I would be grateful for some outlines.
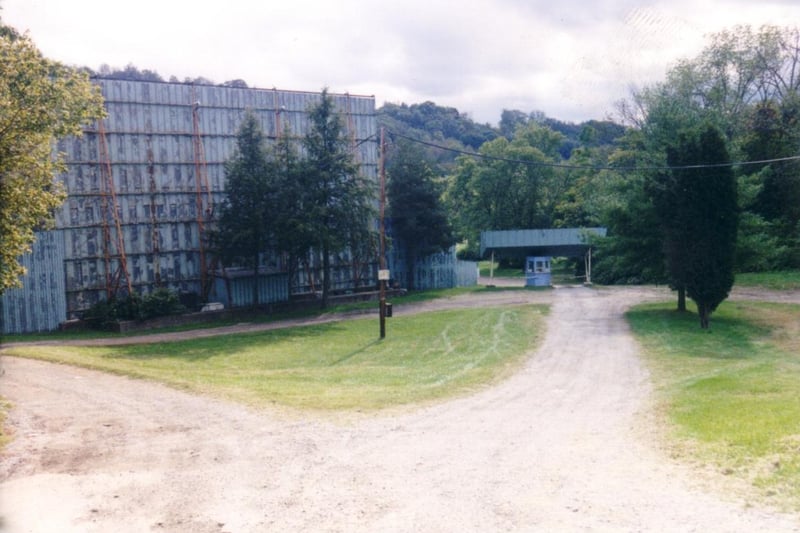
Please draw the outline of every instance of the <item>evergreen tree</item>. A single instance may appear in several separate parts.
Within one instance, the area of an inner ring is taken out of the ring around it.
[[[238,131],[236,150],[233,156],[226,163],[225,201],[222,205],[217,229],[214,234],[215,249],[223,262],[243,265],[253,270],[254,280],[252,304],[258,306],[258,280],[260,256],[274,246],[273,228],[276,218],[271,210],[277,190],[278,169],[267,157],[264,134],[253,112],[247,112]]]
[[[667,162],[673,169],[659,200],[658,212],[665,228],[668,269],[673,281],[685,287],[687,295],[696,303],[701,327],[708,328],[710,315],[728,295],[733,285],[738,215],[736,182],[731,166],[710,166],[731,163],[724,138],[717,128],[707,125],[697,134],[681,134],[676,145],[667,150]]]
[[[313,248],[321,253],[323,270],[322,307],[327,307],[331,284],[331,256],[351,248],[353,243],[362,243],[372,239],[369,223],[373,213],[374,186],[359,174],[359,168],[350,149],[350,142],[346,137],[341,119],[334,109],[334,101],[324,89],[319,103],[309,110],[310,128],[303,141],[305,152],[302,177],[303,193],[301,204],[306,222],[305,236],[309,248]]]
[[[443,251],[453,244],[454,240],[444,207],[441,202],[442,187],[436,182],[434,173],[423,152],[418,146],[406,141],[401,141],[394,152],[388,170],[389,177],[387,191],[392,228],[392,233],[404,248],[407,265],[407,274],[406,287],[410,290],[414,290],[415,265],[418,258],[439,251]]]
[[[272,203],[268,207],[272,215],[274,244],[277,251],[287,254],[289,260],[287,265],[291,278],[301,259],[307,256],[310,244],[313,240],[312,230],[306,218],[303,202],[305,190],[302,168],[302,162],[292,141],[291,132],[287,125],[282,135],[267,152],[275,172],[276,183]]]

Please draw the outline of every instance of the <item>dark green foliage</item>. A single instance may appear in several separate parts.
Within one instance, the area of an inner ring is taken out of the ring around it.
[[[413,104],[409,106],[405,104],[398,105],[389,103],[385,104],[379,111],[383,116],[379,120],[383,126],[384,117],[392,120],[395,127],[403,125],[407,131],[396,131],[400,133],[424,132],[425,139],[453,139],[470,148],[477,149],[484,143],[497,137],[497,132],[487,124],[480,124],[476,123],[466,115],[461,113],[455,108],[439,106],[432,102],[428,101],[421,104]]]
[[[83,319],[93,329],[107,330],[112,329],[117,322],[127,320],[143,320],[183,313],[187,310],[180,302],[179,295],[165,288],[160,288],[151,293],[141,297],[138,293],[133,293],[122,298],[113,298],[100,301],[84,312]]]
[[[595,247],[592,276],[594,281],[603,284],[630,284],[665,283],[666,279],[663,256],[661,235],[653,228],[658,228],[659,224],[650,200],[646,195],[641,180],[630,179],[617,184],[620,203],[608,206],[603,215],[603,223],[608,227],[609,235],[594,242]]]
[[[231,80],[227,80],[220,85],[226,87],[239,88],[248,88],[248,85],[246,81],[242,79],[235,79]]]
[[[290,272],[307,259],[311,249],[320,254],[323,268],[322,306],[326,306],[331,284],[331,257],[349,250],[351,257],[374,258],[374,241],[369,225],[373,211],[374,187],[360,173],[331,97],[323,90],[321,102],[309,110],[310,128],[303,140],[305,154],[301,159],[293,148],[288,129],[271,148],[266,148],[263,134],[256,118],[251,112],[246,115],[238,134],[236,154],[227,162],[226,200],[221,209],[218,226],[214,234],[215,248],[219,257],[228,264],[238,264],[251,268],[257,277],[264,257],[285,254]],[[253,305],[258,305],[257,283],[253,283]],[[354,271],[354,278],[358,279],[360,274]]]
[[[594,210],[599,220],[599,224],[608,228],[608,236],[595,241],[593,280],[597,282],[611,284],[666,283],[661,237],[658,229],[658,223],[652,201],[645,188],[650,178],[647,172],[621,172],[607,171],[596,183],[595,187],[588,189],[585,196],[597,198],[598,205]],[[617,148],[608,156],[607,165],[614,167],[644,167],[657,165],[659,162],[653,154],[645,148],[645,138],[641,131],[630,129],[620,141]]]
[[[181,303],[179,297],[176,293],[164,288],[160,288],[145,296],[141,299],[140,312],[141,319],[146,319],[183,313],[185,309]]]
[[[711,36],[707,47],[695,58],[681,61],[669,71],[665,81],[637,92],[620,108],[626,119],[643,133],[647,140],[645,149],[653,153],[663,153],[679,131],[712,123],[724,134],[735,160],[758,161],[795,156],[800,145],[800,97],[798,93],[797,74],[800,70],[800,54],[796,53],[800,29],[765,26],[755,31],[746,25]],[[761,270],[773,268],[797,268],[800,264],[800,166],[796,160],[743,166],[736,169],[744,186],[740,207],[742,211],[737,266],[738,271]]]
[[[225,200],[221,207],[217,227],[212,236],[215,251],[225,264],[240,264],[251,269],[257,274],[261,255],[274,247],[273,227],[277,218],[273,208],[279,189],[277,168],[267,157],[263,132],[255,116],[247,112],[237,134],[236,152],[226,164]],[[253,305],[258,305],[257,283],[253,283]]]
[[[604,121],[592,120],[577,124],[548,117],[543,113],[535,111],[527,114],[522,111],[503,109],[499,126],[500,133],[511,141],[515,137],[518,128],[527,126],[533,123],[539,124],[561,134],[558,151],[562,159],[570,159],[574,150],[580,147],[587,148],[594,148],[613,145],[615,141],[625,133],[625,127],[610,121]]]
[[[536,122],[531,123],[518,129],[512,142],[502,137],[483,145],[479,152],[488,157],[480,159],[466,156],[459,157],[454,173],[448,177],[446,200],[453,224],[459,237],[469,241],[472,254],[479,245],[479,231],[553,227],[559,204],[570,187],[569,176],[563,169],[553,167],[550,163],[561,163],[559,148],[563,140],[562,135]]]
[[[567,159],[572,157],[573,151],[581,147],[586,148],[594,148],[612,146],[618,138],[624,134],[625,127],[610,121],[591,120],[578,124],[547,117],[541,122],[545,126],[562,134],[564,138],[559,149],[562,158]]]
[[[117,301],[113,299],[111,300],[101,300],[92,306],[83,313],[82,319],[87,323],[90,328],[100,330],[108,330],[112,329],[112,325],[118,320],[117,305]]]
[[[448,249],[454,242],[454,237],[441,200],[442,187],[435,179],[434,173],[419,145],[400,140],[396,145],[388,166],[388,180],[387,191],[393,235],[405,249],[406,254],[408,278],[406,282],[406,289],[414,290],[414,266],[417,258]]]
[[[155,71],[147,69],[140,69],[131,63],[124,68],[115,68],[105,64],[101,65],[97,72],[98,76],[109,78],[138,81],[150,81],[161,82],[165,80]]]
[[[653,190],[654,205],[664,232],[664,246],[668,272],[674,288],[685,288],[687,295],[696,303],[702,328],[708,328],[710,315],[728,295],[734,281],[734,264],[738,219],[737,188],[731,167],[675,168],[669,173],[660,176]],[[687,132],[679,135],[676,145],[667,150],[667,161],[671,167],[680,167],[729,163],[730,159],[724,138],[714,126],[707,126],[699,132]]]
[[[464,114],[453,108],[439,106],[431,102],[410,105],[385,103],[377,112],[378,126],[384,127],[392,134],[398,134],[458,150],[476,151],[482,144],[499,136],[498,132],[487,124],[478,124]],[[422,148],[436,175],[444,175],[452,169],[457,156],[455,152],[442,150],[431,147]]]
[[[305,218],[303,207],[305,189],[303,173],[303,163],[292,143],[289,127],[268,151],[270,178],[274,180],[274,194],[270,195],[270,203],[267,207],[270,213],[271,232],[272,244],[275,250],[287,254],[290,259],[290,266],[296,264],[298,259],[307,255],[309,244],[313,239],[313,233]]]
[[[763,219],[763,226],[769,229],[767,237],[775,241],[777,248],[782,251],[778,260],[777,268],[800,268],[800,161],[783,161],[772,163],[760,169],[759,174],[761,187],[752,205],[753,214]],[[797,155],[798,146],[800,146],[800,95],[796,94],[779,102],[769,102],[760,104],[753,110],[743,147],[749,159],[757,160],[773,159]]]
[[[305,244],[321,253],[323,270],[322,307],[327,307],[331,284],[331,256],[353,247],[373,240],[370,224],[373,214],[374,185],[360,174],[343,127],[340,116],[335,112],[333,99],[323,89],[321,101],[309,110],[310,128],[303,141],[305,152],[301,177],[302,183],[300,205],[305,223],[305,231],[302,237],[310,240]]]
[[[737,272],[761,272],[778,270],[787,267],[789,252],[786,240],[781,237],[775,223],[767,220],[753,209],[759,194],[763,187],[763,173],[771,171],[771,167],[767,166],[760,172],[738,177],[738,193],[740,213],[739,222],[739,230],[737,238],[736,263]]]

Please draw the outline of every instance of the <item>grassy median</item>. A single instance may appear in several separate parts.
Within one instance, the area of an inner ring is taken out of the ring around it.
[[[372,410],[439,399],[460,394],[505,376],[517,368],[535,346],[543,331],[544,305],[443,311],[387,319],[387,338],[378,341],[378,318],[349,320],[328,324],[148,345],[80,347],[72,346],[22,346],[7,349],[9,354],[83,366],[133,376],[157,380],[180,388],[212,394],[256,405],[274,404],[319,410]]]
[[[695,313],[679,313],[674,310],[674,303],[640,306],[628,313],[628,319],[643,346],[656,383],[660,401],[675,430],[680,450],[691,456],[714,465],[723,473],[745,479],[759,489],[762,495],[780,506],[800,511],[800,305],[726,302],[713,314],[710,331],[701,331]]]

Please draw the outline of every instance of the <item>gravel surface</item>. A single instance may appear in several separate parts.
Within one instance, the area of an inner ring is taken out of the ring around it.
[[[420,408],[373,415],[335,415],[325,418],[278,410],[262,411],[179,391],[153,383],[69,367],[4,356],[0,393],[15,405],[8,417],[16,438],[5,450],[0,467],[0,532],[102,532],[421,531],[775,531],[800,531],[800,518],[747,504],[729,489],[728,480],[673,461],[660,446],[650,415],[650,384],[622,315],[628,305],[669,295],[665,289],[562,289],[552,291],[493,293],[482,298],[466,296],[395,311],[399,314],[452,306],[551,302],[546,338],[521,372],[497,385],[454,400]]]

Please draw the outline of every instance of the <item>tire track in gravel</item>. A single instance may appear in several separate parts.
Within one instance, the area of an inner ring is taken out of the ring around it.
[[[798,518],[751,506],[716,491],[688,468],[664,457],[644,429],[651,385],[622,315],[626,307],[641,300],[667,297],[666,291],[634,289],[594,290],[580,288],[518,294],[494,301],[511,304],[552,300],[545,340],[521,371],[499,384],[453,400],[408,411],[325,419],[279,411],[257,411],[227,402],[180,392],[157,384],[70,367],[5,357],[1,393],[16,405],[9,415],[17,436],[4,453],[0,467],[2,531],[139,531],[216,532],[297,531],[800,531]],[[471,305],[467,298],[447,305]]]

